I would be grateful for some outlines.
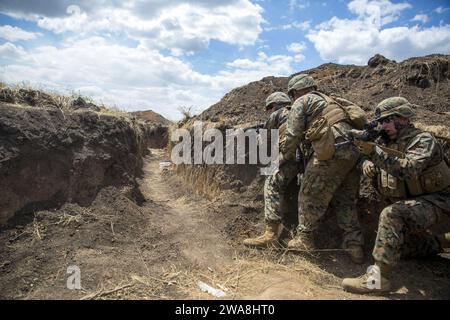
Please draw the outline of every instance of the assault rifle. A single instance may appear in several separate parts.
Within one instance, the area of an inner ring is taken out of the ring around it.
[[[403,152],[390,148],[381,145],[374,142],[379,137],[386,141],[388,138],[383,130],[378,130],[378,124],[376,121],[372,121],[364,126],[364,130],[358,130],[354,129],[349,132],[351,136],[350,140],[335,144],[335,147],[343,146],[344,145],[353,144],[359,147],[363,147],[364,145],[368,145],[377,146],[390,156],[394,156],[399,158],[403,158],[406,156]]]

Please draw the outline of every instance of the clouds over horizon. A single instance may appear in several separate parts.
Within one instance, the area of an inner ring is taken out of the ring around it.
[[[348,5],[348,10],[358,16],[354,19],[342,19],[335,17],[319,25],[308,33],[307,37],[314,45],[323,60],[344,63],[364,65],[375,53],[380,53],[391,59],[403,60],[412,56],[418,56],[436,53],[450,53],[450,25],[433,26],[426,28],[417,26],[407,26],[385,27],[400,18],[401,12],[412,8],[408,2],[396,3],[386,0],[353,0]],[[416,15],[413,20],[425,22],[426,16]]]
[[[132,39],[140,41],[150,49],[169,49],[176,55],[191,54],[206,49],[212,39],[233,45],[244,46],[254,44],[263,30],[261,26],[264,20],[262,16],[263,9],[258,5],[246,0],[240,0],[208,1],[204,0],[174,1],[154,1],[132,0],[126,2],[116,1],[104,1],[93,2],[84,0],[66,1],[46,1],[41,0],[28,3],[13,1],[5,1],[0,4],[0,11],[13,17],[33,21],[41,28],[59,34],[70,32],[80,35],[90,35],[101,32],[109,32],[117,34],[124,34]]]
[[[192,66],[176,57],[163,55],[157,50],[150,50],[143,45],[135,48],[109,43],[107,39],[97,36],[73,42],[69,40],[63,43],[61,47],[49,46],[36,47],[31,53],[20,46],[8,42],[0,46],[0,54],[11,61],[2,73],[9,82],[18,83],[26,79],[28,83],[41,85],[56,91],[78,91],[82,94],[91,96],[98,101],[132,110],[151,108],[169,118],[174,118],[174,110],[181,106],[196,106],[203,109],[218,101],[224,93],[234,88],[269,75],[288,75],[294,72],[292,65],[294,58],[286,55],[269,56],[260,50],[256,60],[244,59],[237,59],[227,64],[227,68],[215,74],[205,74],[195,71]]]
[[[108,0],[91,1],[85,0],[46,0],[24,1],[2,0],[0,4],[0,12],[8,17],[3,24],[0,20],[0,44],[1,80],[10,83],[27,82],[60,91],[78,91],[82,94],[92,96],[97,101],[131,110],[151,109],[175,120],[181,116],[177,109],[181,106],[195,106],[200,111],[216,102],[231,89],[268,76],[288,76],[306,66],[313,67],[325,62],[365,64],[377,52],[396,60],[433,53],[450,53],[450,25],[436,22],[436,16],[443,21],[448,17],[448,8],[435,5],[427,10],[414,10],[414,6],[406,0],[353,0],[346,4],[339,2],[331,4],[301,0],[286,0],[282,2],[239,0],[132,0],[128,1]],[[346,13],[334,17],[323,13],[338,7]],[[322,21],[316,20],[316,12],[322,13]]]
[[[13,42],[20,40],[31,40],[36,38],[41,35],[40,33],[32,32],[28,32],[18,27],[14,27],[9,25],[2,25],[4,26],[0,26],[0,39],[4,39],[8,41]]]

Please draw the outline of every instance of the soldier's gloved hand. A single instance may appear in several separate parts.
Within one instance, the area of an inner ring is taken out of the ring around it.
[[[374,152],[375,146],[375,144],[373,143],[364,141],[356,140],[354,143],[358,148],[361,153],[365,155],[370,155]]]
[[[362,169],[364,175],[369,178],[373,178],[375,175],[376,169],[375,171],[375,166],[371,161],[367,160],[363,162]]]
[[[352,129],[348,131],[351,137],[353,137],[353,139],[360,140],[364,140],[366,136],[365,131],[363,130]]]

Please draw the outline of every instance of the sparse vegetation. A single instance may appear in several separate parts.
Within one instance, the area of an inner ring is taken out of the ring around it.
[[[194,111],[194,107],[192,106],[181,106],[177,109],[183,116],[183,120],[182,118],[181,123],[185,123],[195,116]]]
[[[103,104],[97,104],[92,98],[81,95],[79,92],[73,92],[69,95],[63,95],[55,92],[45,91],[39,88],[28,85],[24,83],[16,85],[8,85],[4,83],[0,83],[0,102],[9,103],[19,105],[30,106],[40,108],[57,108],[64,112],[79,110],[81,109],[93,111],[112,116],[129,118],[130,117],[129,113],[115,106],[110,107]]]

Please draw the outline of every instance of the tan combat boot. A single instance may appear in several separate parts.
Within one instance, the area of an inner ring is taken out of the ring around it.
[[[364,261],[364,254],[363,247],[359,245],[349,245],[346,250],[351,259],[352,262],[356,264],[362,264]]]
[[[389,279],[390,275],[390,267],[381,263],[377,263],[373,266],[368,268],[374,268],[369,272],[357,278],[344,278],[342,284],[343,289],[348,292],[364,294],[369,293],[383,293],[390,292],[391,288],[391,283]]]
[[[316,248],[313,237],[313,234],[309,232],[298,232],[296,236],[291,240],[288,243],[288,249],[292,250],[305,251],[312,251],[316,250]]]
[[[269,246],[279,246],[278,239],[278,231],[280,224],[281,223],[276,222],[266,221],[266,226],[265,233],[259,237],[246,239],[243,241],[244,245],[252,247],[256,247],[265,248]]]

